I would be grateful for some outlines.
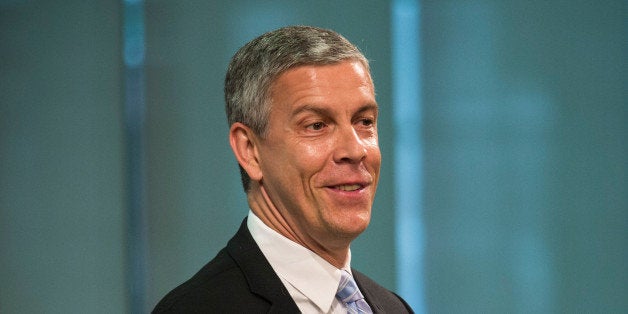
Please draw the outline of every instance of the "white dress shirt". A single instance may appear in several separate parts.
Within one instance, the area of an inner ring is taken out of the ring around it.
[[[247,222],[247,226],[253,238],[260,248],[266,258],[285,286],[302,313],[306,314],[315,313],[347,313],[347,306],[338,301],[335,296],[341,277],[341,269],[337,268],[310,250],[285,237],[264,224],[253,212],[249,211]],[[343,268],[351,273],[350,266],[351,254],[349,250],[347,261]]]

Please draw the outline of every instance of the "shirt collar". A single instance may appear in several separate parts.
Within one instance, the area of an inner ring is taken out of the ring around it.
[[[278,276],[288,282],[314,303],[324,312],[328,312],[335,298],[341,275],[341,270],[337,268],[313,252],[280,234],[263,223],[253,212],[249,210],[247,225],[254,239]],[[347,261],[343,268],[351,273],[350,266],[351,254],[349,249]]]

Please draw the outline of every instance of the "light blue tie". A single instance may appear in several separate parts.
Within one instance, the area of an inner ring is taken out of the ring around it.
[[[364,297],[357,287],[357,285],[351,275],[345,270],[343,270],[341,276],[340,282],[336,296],[339,300],[347,305],[349,314],[355,314],[364,313],[371,314],[373,313],[369,305],[364,299]]]

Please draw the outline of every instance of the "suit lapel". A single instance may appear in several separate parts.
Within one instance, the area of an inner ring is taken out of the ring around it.
[[[374,313],[414,313],[407,303],[401,298],[373,281],[363,274],[353,269],[352,268],[353,275],[360,290],[362,292]]]
[[[228,242],[227,249],[230,254],[242,271],[249,285],[251,292],[260,296],[271,303],[271,308],[269,313],[299,313],[299,309],[278,277],[252,237],[249,231],[246,222],[245,218],[237,234]]]
[[[353,276],[360,290],[361,291],[374,314],[377,313],[384,313],[384,309],[382,309],[381,304],[383,304],[376,294],[370,288],[366,283],[368,283],[368,280],[365,280],[365,276],[359,272],[354,269],[352,269]]]

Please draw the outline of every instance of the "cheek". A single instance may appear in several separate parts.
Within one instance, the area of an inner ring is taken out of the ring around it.
[[[374,132],[374,133],[367,137],[366,137],[363,139],[365,144],[373,149],[377,149],[379,151],[378,139],[378,135],[377,132]]]
[[[292,149],[295,155],[296,162],[301,164],[307,168],[314,168],[322,163],[324,163],[328,155],[331,148],[331,144],[327,142],[301,142]]]
[[[304,159],[315,160],[320,157],[324,155],[327,149],[323,146],[319,145],[308,145],[304,147],[303,148],[301,156]]]
[[[290,177],[288,181],[293,185],[292,188],[296,188],[296,180],[302,181],[304,185],[309,185],[312,178],[325,167],[328,148],[324,145],[308,143],[298,143],[290,147],[286,147],[281,156],[266,156],[277,160],[273,162],[276,164],[275,170],[282,172],[280,175],[284,177]]]
[[[365,143],[368,153],[367,151],[367,156],[370,156],[373,161],[377,163],[379,168],[379,164],[381,161],[381,154],[378,143],[377,139],[376,138],[371,140],[365,141]]]

